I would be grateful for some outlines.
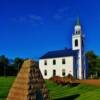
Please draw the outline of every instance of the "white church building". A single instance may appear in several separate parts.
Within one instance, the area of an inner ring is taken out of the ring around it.
[[[58,76],[63,77],[69,75],[67,74],[71,74],[74,78],[79,79],[86,79],[87,73],[87,67],[85,54],[84,47],[84,34],[82,32],[81,26],[79,20],[77,20],[77,22],[74,28],[74,33],[72,35],[72,49],[66,49],[62,50],[50,51],[45,54],[41,57],[40,58],[39,63],[39,67],[44,79],[48,79],[54,76]]]

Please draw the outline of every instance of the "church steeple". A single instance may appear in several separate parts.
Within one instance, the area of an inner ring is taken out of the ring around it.
[[[84,48],[84,38],[82,32],[80,21],[78,16],[74,27],[74,34],[72,36],[72,49],[74,50],[78,50],[78,60],[77,58],[78,62],[78,63],[77,67],[78,65],[77,70],[78,72],[77,77],[80,79],[84,79],[86,74],[85,67],[85,57],[84,53],[85,55],[84,51],[85,53]]]
[[[74,30],[74,34],[81,34],[81,28],[80,21],[79,17],[77,17],[76,24]]]

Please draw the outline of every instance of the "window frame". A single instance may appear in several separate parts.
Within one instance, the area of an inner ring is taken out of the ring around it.
[[[57,60],[53,59],[53,65],[56,65],[56,61]]]
[[[75,39],[75,47],[78,47],[79,43],[78,44],[78,39]]]
[[[45,60],[44,63],[44,65],[47,65],[47,60]]]
[[[64,57],[62,60],[62,63],[63,65],[66,64],[66,61]]]
[[[65,77],[66,75],[66,70],[64,69],[62,69],[62,76]]]
[[[44,73],[44,75],[47,76],[47,70],[45,68]]]
[[[56,75],[56,71],[57,70],[53,69],[53,77],[57,76]]]

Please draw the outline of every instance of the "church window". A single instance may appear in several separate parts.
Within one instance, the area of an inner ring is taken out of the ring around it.
[[[44,75],[47,76],[47,70],[44,70]]]
[[[76,34],[80,34],[80,30],[78,30],[77,29]]]
[[[53,65],[56,65],[56,60],[53,60]]]
[[[78,45],[78,40],[76,38],[75,43],[75,47],[79,46]]]
[[[65,76],[66,75],[65,70],[66,69],[62,69],[62,76]]]
[[[64,58],[63,60],[62,58],[62,64],[65,64],[66,63]]]
[[[56,70],[53,70],[53,77],[56,76]]]
[[[45,60],[44,63],[44,65],[47,65],[47,60]]]

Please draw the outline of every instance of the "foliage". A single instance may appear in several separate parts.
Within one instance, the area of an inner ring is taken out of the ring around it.
[[[10,59],[3,55],[1,55],[0,58],[0,76],[15,76],[18,72],[24,60],[25,59],[17,58],[19,57],[15,58],[12,62]]]
[[[11,64],[9,57],[8,59],[5,55],[1,55],[0,58],[0,76],[10,76],[8,75],[13,76],[14,75],[15,76],[18,72],[19,71],[22,64],[25,59],[24,59],[17,57],[14,59],[13,60]],[[92,51],[88,51],[86,54],[86,55],[88,59],[88,72],[90,74],[88,74],[90,78],[92,75],[92,78],[99,78],[100,76],[100,56],[98,56]]]
[[[16,57],[14,60],[14,65],[17,69],[19,71],[24,60],[20,58]]]
[[[53,77],[49,79],[57,84],[64,85],[68,84],[71,85],[72,85],[72,84],[74,80],[73,76],[70,74],[69,73],[68,75],[64,77],[56,76]]]
[[[0,74],[4,74],[2,75],[6,76],[6,71],[8,64],[8,58],[3,55],[1,55],[0,58]]]
[[[96,55],[93,51],[88,51],[86,54],[86,55],[88,59],[88,69],[89,77],[93,76],[91,77],[93,78],[98,78],[100,75],[100,57]]]

